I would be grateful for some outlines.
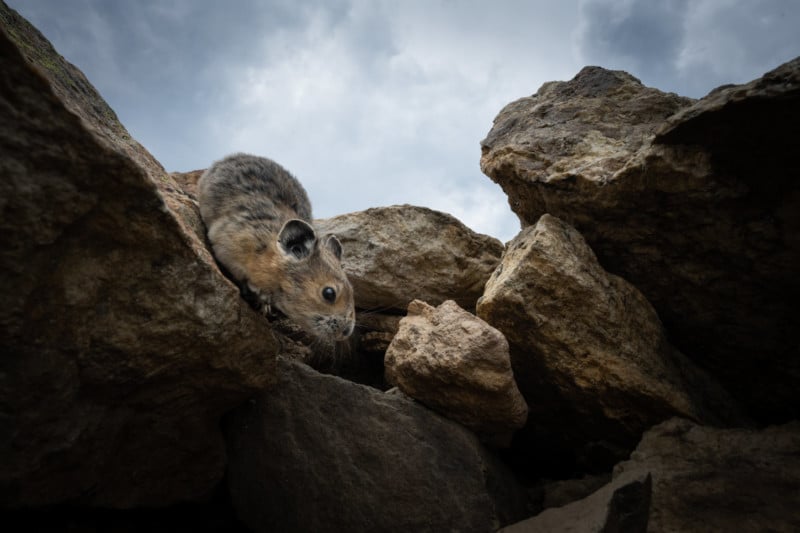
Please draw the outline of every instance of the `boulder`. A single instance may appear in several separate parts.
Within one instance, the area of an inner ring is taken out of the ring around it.
[[[482,436],[493,437],[500,443],[509,438],[513,431],[524,426],[527,416],[527,406],[515,382],[510,363],[508,343],[502,333],[449,300],[435,308],[417,299],[409,303],[407,316],[400,321],[400,327],[386,353],[385,364],[387,381],[400,388],[403,392],[446,417],[459,422]]]
[[[0,1],[0,175],[0,271],[0,300],[0,433],[0,505],[9,508],[69,502],[115,508],[165,505],[204,498],[224,475],[225,453],[219,421],[223,413],[272,382],[278,343],[262,318],[251,312],[231,283],[220,274],[204,243],[196,208],[145,149],[133,140],[84,76],[55,52],[43,36]]]
[[[320,231],[335,233],[342,243],[344,250],[343,266],[354,288],[356,306],[361,309],[371,309],[403,311],[412,300],[417,299],[436,305],[448,300],[453,300],[466,309],[471,310],[482,293],[484,285],[499,261],[504,246],[497,239],[474,232],[452,216],[426,208],[402,205],[370,209],[314,222]]]
[[[253,532],[291,531],[378,531],[389,532],[492,531],[525,516],[525,496],[508,471],[486,451],[471,432],[455,423],[442,418],[402,394],[391,394],[319,373],[300,362],[279,359],[278,384],[228,416],[225,423],[230,461],[228,477],[232,500],[239,517]]]
[[[571,81],[546,83],[536,94],[509,104],[500,113],[482,146],[481,169],[507,192],[510,205],[525,227],[534,224],[544,212],[554,215],[580,230],[606,269],[635,284],[655,307],[676,347],[712,374],[763,423],[800,417],[800,368],[797,357],[800,316],[793,308],[800,295],[800,169],[795,140],[800,137],[800,57],[748,84],[719,88],[698,102],[645,87],[629,74],[587,66]]]
[[[585,499],[557,508],[547,510],[535,517],[505,528],[503,532],[518,533],[584,531],[660,532],[664,531],[697,532],[791,532],[800,530],[800,514],[797,507],[797,495],[800,491],[800,425],[796,422],[759,431],[744,429],[722,429],[699,426],[687,420],[672,419],[649,430],[629,460],[616,466],[611,483]]]
[[[536,225],[524,229],[508,246],[501,263],[488,282],[485,293],[478,303],[478,315],[503,333],[509,342],[514,375],[529,406],[529,424],[564,438],[576,450],[607,450],[607,467],[628,455],[648,427],[676,415],[717,423],[743,423],[745,419],[725,393],[669,344],[654,309],[636,288],[620,278],[604,271],[580,234],[573,228],[553,216],[543,215]]]

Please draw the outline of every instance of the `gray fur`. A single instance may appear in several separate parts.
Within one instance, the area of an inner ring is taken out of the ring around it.
[[[325,235],[318,238],[312,226],[311,206],[305,190],[297,180],[277,163],[265,158],[239,153],[227,157],[215,163],[203,174],[198,182],[200,209],[215,256],[245,292],[251,291],[267,310],[275,307],[297,322],[307,331],[322,339],[341,340],[353,332],[354,312],[352,288],[341,267],[342,247],[335,235]],[[334,301],[324,297],[323,290],[333,288],[337,295]]]

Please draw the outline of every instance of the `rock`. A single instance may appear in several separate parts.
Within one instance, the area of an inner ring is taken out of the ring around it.
[[[402,316],[368,311],[361,311],[356,314],[356,329],[351,338],[350,351],[347,357],[341,358],[342,364],[335,374],[355,382],[372,386],[386,391],[391,386],[386,382],[384,365],[385,353],[398,330]]]
[[[549,82],[544,84],[535,95],[520,99],[506,106],[495,119],[493,128],[482,142],[481,169],[508,193],[510,206],[525,226],[534,224],[541,215],[561,205],[567,195],[577,191],[594,192],[613,182],[613,175],[625,166],[632,154],[647,144],[667,117],[692,104],[693,100],[642,86],[639,80],[622,71],[611,71],[598,67],[585,67],[571,82]],[[577,217],[582,213],[576,206],[571,212],[565,204],[562,209]],[[579,199],[588,204],[590,197]]]
[[[598,475],[586,476],[577,479],[557,480],[546,483],[542,488],[542,502],[541,504],[543,509],[560,507],[586,497],[608,484],[611,480],[611,472]]]
[[[240,518],[253,531],[383,531],[387,532],[492,531],[525,515],[523,491],[501,464],[497,463],[468,430],[435,414],[402,395],[386,393],[316,372],[300,362],[279,359],[278,385],[234,412],[225,422],[230,460],[228,476],[232,500]]]
[[[646,533],[648,524],[648,507],[651,495],[651,477],[644,472],[635,477],[629,476],[611,483],[584,499],[561,507],[548,509],[534,517],[502,529],[497,533],[596,533],[609,532],[632,533]]]
[[[643,86],[632,76],[595,67],[585,68],[572,81],[545,84],[536,95],[516,101],[501,111],[482,146],[481,169],[507,192],[511,206],[526,227],[533,224],[546,212],[567,222],[582,233],[606,269],[633,283],[654,305],[677,348],[714,375],[761,423],[785,421],[800,416],[800,366],[797,355],[800,315],[793,310],[800,295],[800,162],[796,156],[796,139],[800,137],[800,57],[748,84],[720,88],[697,102]]]
[[[711,532],[792,532],[800,530],[800,514],[797,507],[797,495],[800,491],[800,425],[796,422],[759,431],[744,429],[722,429],[699,426],[683,419],[672,419],[649,430],[629,460],[615,467],[612,482],[591,496],[563,507],[548,510],[537,516],[504,529],[507,533],[520,533],[572,531]],[[636,517],[635,523],[620,527],[626,517]]]
[[[132,139],[82,73],[62,59],[36,29],[0,2],[0,166],[3,178],[0,182],[0,300],[0,434],[0,504],[6,509],[68,502],[115,508],[165,505],[204,498],[225,474],[224,440],[217,425],[222,414],[274,380],[274,355],[280,347],[262,318],[251,312],[233,285],[220,274],[204,244],[195,208],[147,151]]]
[[[478,315],[503,333],[509,342],[514,375],[529,406],[529,424],[562,437],[576,450],[607,450],[607,466],[626,456],[648,427],[675,415],[717,423],[743,423],[744,419],[728,396],[669,345],[656,313],[640,292],[622,279],[604,271],[579,233],[555,217],[543,215],[535,226],[528,227],[509,243],[500,265],[487,283],[485,293],[478,303]]]
[[[387,381],[398,387],[405,393],[446,417],[459,422],[480,435],[496,437],[498,443],[508,440],[513,431],[524,426],[527,416],[527,406],[516,385],[511,367],[508,344],[502,333],[475,316],[462,309],[453,301],[447,301],[435,308],[416,299],[408,307],[408,315],[400,321],[400,327],[386,353],[385,364]]]
[[[453,300],[466,309],[473,309],[486,281],[499,261],[503,246],[498,240],[472,231],[452,216],[425,208],[404,205],[370,209],[314,222],[320,231],[335,233],[344,246],[344,267],[354,288],[357,307],[363,309],[404,310],[412,300],[417,299],[436,305],[448,300]]]
[[[382,359],[392,340],[399,329],[400,321],[404,318],[400,315],[391,315],[382,313],[368,312],[359,312],[357,316],[358,329],[362,331],[360,350],[375,354],[379,354]],[[357,329],[356,334],[360,333]]]
[[[629,460],[614,467],[614,480],[635,478],[645,472],[652,476],[652,493],[647,531],[727,532],[800,531],[800,512],[797,505],[797,496],[800,492],[800,425],[796,422],[759,431],[748,429],[722,429],[699,426],[687,420],[673,419],[657,426],[647,433]]]

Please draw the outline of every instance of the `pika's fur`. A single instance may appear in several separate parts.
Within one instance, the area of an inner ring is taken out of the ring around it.
[[[275,162],[265,158],[244,154],[233,154],[213,164],[198,181],[200,211],[216,258],[239,284],[244,295],[249,291],[256,296],[267,312],[276,308],[318,339],[329,341],[345,340],[353,332],[355,316],[352,287],[341,266],[342,246],[334,235],[318,236],[311,225],[311,206],[306,192],[297,179]]]

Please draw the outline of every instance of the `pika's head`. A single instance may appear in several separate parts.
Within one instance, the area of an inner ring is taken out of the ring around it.
[[[353,290],[341,265],[342,245],[334,235],[317,236],[311,225],[302,220],[292,219],[285,223],[277,237],[277,263],[283,272],[278,289],[272,296],[272,304],[309,333],[322,340],[331,341],[343,341],[353,333],[355,322]]]

